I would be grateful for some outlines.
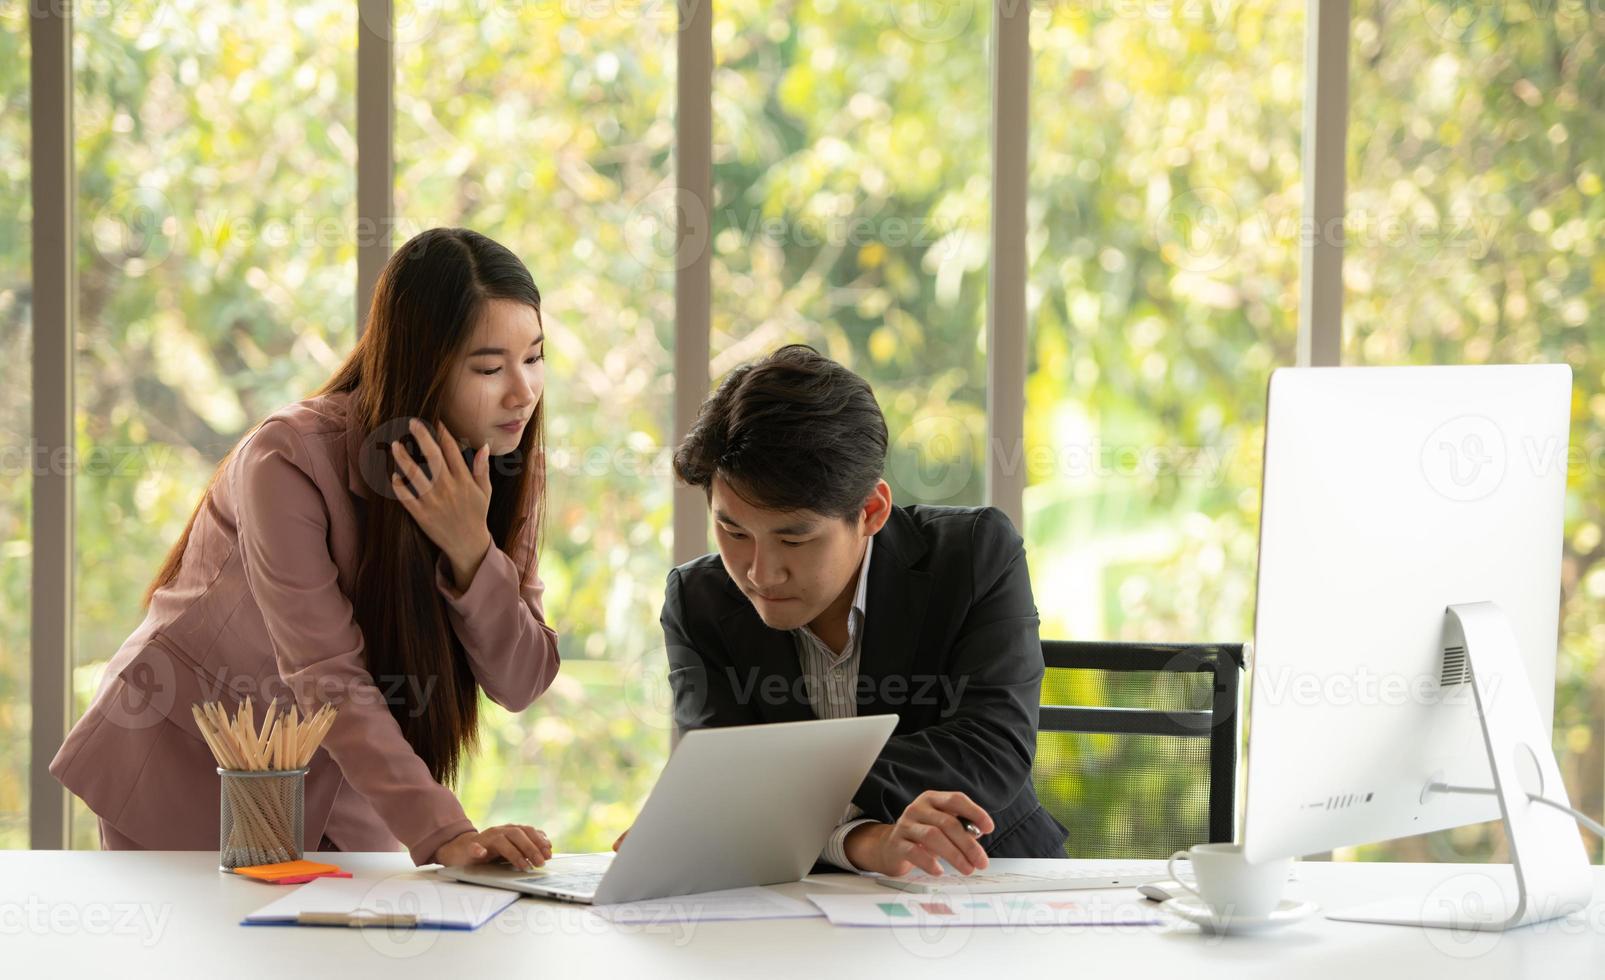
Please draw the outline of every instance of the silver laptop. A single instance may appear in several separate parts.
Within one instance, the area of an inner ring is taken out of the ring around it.
[[[852,718],[704,729],[689,732],[679,742],[618,853],[557,856],[533,873],[495,863],[442,868],[438,873],[450,879],[586,904],[609,904],[800,880],[811,868],[897,723],[897,715],[885,714]]]

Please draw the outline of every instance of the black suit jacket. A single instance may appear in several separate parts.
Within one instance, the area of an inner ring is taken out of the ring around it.
[[[994,831],[979,840],[988,855],[1002,857],[1062,857],[1067,831],[1040,806],[1031,782],[1043,666],[1039,629],[1022,540],[1006,516],[994,508],[896,507],[876,538],[869,576],[857,698],[859,715],[896,713],[897,728],[853,799],[868,818],[892,824],[919,793],[930,790],[963,791],[994,818]],[[680,565],[670,573],[662,612],[677,730],[813,719],[792,635],[768,627],[725,570],[717,553]]]

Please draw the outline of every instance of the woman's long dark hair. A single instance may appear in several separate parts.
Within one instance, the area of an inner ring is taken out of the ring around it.
[[[396,423],[413,416],[429,421],[440,419],[450,371],[456,367],[487,299],[511,300],[532,306],[540,318],[541,296],[527,269],[511,251],[475,231],[437,227],[414,237],[391,257],[376,285],[365,330],[350,356],[316,394],[350,393],[354,421],[364,436]],[[363,446],[385,457],[385,481],[367,501],[353,608],[363,635],[368,672],[377,682],[406,677],[408,683],[382,685],[394,693],[388,705],[410,744],[440,783],[454,782],[464,753],[477,741],[477,686],[464,650],[447,619],[444,601],[435,588],[435,567],[441,553],[388,489],[393,462],[385,444]],[[513,557],[525,582],[533,576],[545,496],[543,398],[515,451],[490,461],[492,496],[486,523],[497,546]],[[147,607],[155,591],[175,579],[196,518],[194,514],[145,595]],[[230,460],[226,457],[212,478],[213,485]],[[212,489],[210,484],[195,511],[198,515]]]

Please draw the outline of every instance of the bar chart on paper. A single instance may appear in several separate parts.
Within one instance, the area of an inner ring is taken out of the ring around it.
[[[1084,893],[1055,893],[968,895],[913,895],[889,897],[877,894],[809,895],[808,899],[823,912],[833,926],[877,927],[923,927],[949,925],[966,927],[1080,925],[1152,925],[1164,921],[1156,909],[1138,900],[1092,897]]]

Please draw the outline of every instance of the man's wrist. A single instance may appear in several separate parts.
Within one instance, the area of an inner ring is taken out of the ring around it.
[[[860,871],[882,872],[880,856],[885,836],[891,829],[890,825],[876,822],[867,822],[852,829],[843,842],[843,850],[850,863]]]

